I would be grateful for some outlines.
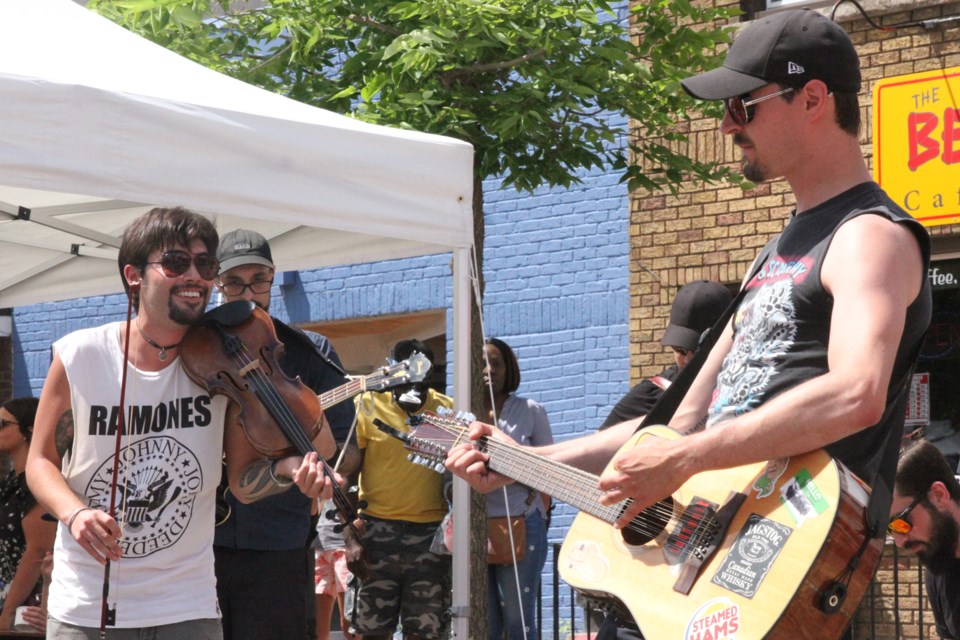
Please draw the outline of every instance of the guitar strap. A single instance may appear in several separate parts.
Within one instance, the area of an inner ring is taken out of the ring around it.
[[[657,424],[668,425],[681,401],[702,367],[710,351],[722,333],[728,322],[745,296],[747,287],[743,286],[713,326],[701,335],[697,350],[690,361],[681,369],[678,375],[657,401],[653,407],[640,423],[638,430],[650,425]],[[768,258],[766,252],[757,263],[750,276],[744,282],[749,283],[759,271]]]

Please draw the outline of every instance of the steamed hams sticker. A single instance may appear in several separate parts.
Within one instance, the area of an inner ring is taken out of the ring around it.
[[[739,607],[727,598],[719,598],[710,601],[703,605],[694,615],[688,623],[684,640],[734,640],[740,625],[740,618]]]

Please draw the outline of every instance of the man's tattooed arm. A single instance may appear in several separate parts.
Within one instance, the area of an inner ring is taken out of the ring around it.
[[[289,489],[294,484],[291,479],[276,477],[273,466],[276,461],[268,460],[257,460],[248,465],[241,475],[239,481],[241,491],[248,501],[256,501],[271,495],[279,494]]]
[[[55,445],[60,458],[63,459],[67,453],[72,447],[74,436],[74,425],[72,409],[69,409],[62,414],[57,422],[55,430]]]
[[[697,423],[690,428],[685,431],[684,434],[687,435],[699,432],[705,430],[707,421],[709,416],[705,414]]]

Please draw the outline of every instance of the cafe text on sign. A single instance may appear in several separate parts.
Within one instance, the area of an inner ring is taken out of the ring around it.
[[[874,178],[894,201],[927,226],[960,223],[960,102],[960,67],[939,70],[884,79],[877,82],[873,90]]]

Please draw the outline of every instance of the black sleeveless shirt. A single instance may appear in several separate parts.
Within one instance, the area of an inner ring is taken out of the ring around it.
[[[812,209],[792,217],[782,233],[766,245],[759,258],[764,264],[746,286],[747,292],[734,317],[734,343],[724,361],[708,416],[708,428],[757,408],[779,394],[828,371],[827,355],[833,300],[821,282],[821,267],[834,235],[842,224],[862,214],[880,215],[909,228],[918,239],[924,263],[923,282],[920,294],[907,309],[907,316],[888,389],[885,413],[879,423],[829,445],[826,450],[871,486],[878,472],[891,481],[895,470],[895,456],[884,461],[884,445],[890,435],[898,441],[904,425],[909,378],[931,316],[931,289],[926,275],[930,260],[930,241],[925,229],[892,201],[875,182],[862,183]],[[867,253],[861,259],[871,260]]]

